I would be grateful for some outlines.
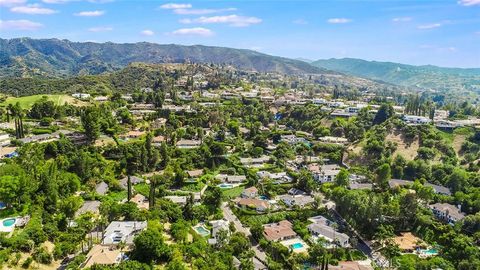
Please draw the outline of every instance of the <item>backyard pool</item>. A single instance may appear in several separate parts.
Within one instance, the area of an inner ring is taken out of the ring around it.
[[[202,225],[198,225],[192,228],[201,236],[204,237],[210,235],[210,231]]]
[[[422,250],[420,250],[420,253],[428,256],[433,256],[438,255],[438,250],[434,248],[430,248],[432,249]]]
[[[9,233],[13,231],[15,229],[15,225],[17,221],[17,218],[14,218],[10,217],[12,218],[8,218],[1,220],[0,221],[0,232],[5,232]]]
[[[263,195],[259,196],[259,199],[262,200],[268,200],[268,197],[267,197]]]
[[[0,210],[5,209],[6,208],[6,204],[4,202],[0,202]]]
[[[2,221],[2,225],[5,227],[9,227],[13,226],[16,222],[16,219],[14,218],[7,218],[9,219],[5,219]]]
[[[299,249],[304,247],[302,243],[297,242],[297,243],[292,244],[291,247],[293,249]]]
[[[223,184],[219,184],[218,187],[225,189],[229,189],[233,188],[233,185],[231,184],[221,183]]]

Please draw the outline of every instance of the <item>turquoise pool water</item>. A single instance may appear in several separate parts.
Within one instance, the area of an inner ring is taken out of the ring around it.
[[[438,250],[433,248],[432,249],[424,250],[420,251],[423,253],[427,255],[436,255],[438,254]]]
[[[292,249],[298,249],[303,248],[303,244],[301,243],[295,243],[291,245]]]
[[[3,220],[3,222],[2,223],[4,227],[10,227],[14,225],[16,221],[16,219],[12,218],[8,219]]]
[[[218,187],[222,188],[226,188],[224,189],[229,188],[233,188],[233,185],[231,184],[219,184]]]
[[[206,236],[210,234],[210,231],[205,228],[202,226],[201,226],[194,227],[195,230],[198,234],[202,236]]]

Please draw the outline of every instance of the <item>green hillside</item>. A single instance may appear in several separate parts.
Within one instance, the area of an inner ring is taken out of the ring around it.
[[[472,68],[468,69],[456,68],[446,68],[429,65],[423,66],[417,66],[388,62],[367,61],[359,59],[344,58],[342,59],[335,59],[319,60],[312,63],[314,66],[328,69],[352,75],[386,82],[403,86],[437,90],[465,90],[480,91],[480,68]]]
[[[276,72],[289,74],[310,73],[322,73],[327,72],[320,68],[314,67],[302,61],[273,56],[250,50],[237,49],[197,45],[193,46],[184,46],[171,44],[165,45],[144,42],[127,44],[82,42],[72,42],[67,40],[49,39],[14,38],[16,39],[0,39],[0,77],[63,76],[97,74],[118,70],[133,62],[154,63],[202,63],[227,64],[243,70],[265,72]]]

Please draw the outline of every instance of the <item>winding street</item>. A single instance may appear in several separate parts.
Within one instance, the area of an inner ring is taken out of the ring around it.
[[[261,250],[258,244],[254,243],[249,228],[244,226],[243,225],[238,218],[237,218],[229,207],[227,202],[223,202],[221,207],[223,214],[224,218],[228,221],[233,223],[235,227],[236,231],[243,233],[251,240],[252,244],[252,249],[255,254],[254,263],[256,269],[266,269],[268,268],[264,265],[267,261],[267,257],[264,251]],[[255,262],[256,258],[259,262]]]

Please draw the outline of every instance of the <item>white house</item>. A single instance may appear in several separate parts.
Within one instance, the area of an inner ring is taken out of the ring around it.
[[[429,207],[437,218],[445,221],[452,225],[458,221],[462,220],[465,216],[465,214],[461,212],[461,211],[459,207],[458,208],[453,205],[446,203],[434,203],[436,204],[429,205]]]
[[[77,98],[75,99],[86,100],[90,98],[90,94],[84,93],[76,93],[72,94],[72,97]]]
[[[312,196],[308,195],[297,195],[283,194],[285,195],[281,195],[277,196],[277,199],[283,201],[287,206],[291,207],[296,206],[303,207],[314,202],[314,198]]]
[[[1,133],[0,136],[0,146],[4,147],[5,146],[9,145],[10,143],[10,138],[9,134],[5,133]]]
[[[310,164],[308,167],[309,171],[313,174],[315,180],[321,183],[333,182],[340,171],[340,167],[338,165],[334,164],[330,165],[326,165]]]
[[[104,233],[104,237],[102,241],[102,245],[117,245],[122,242],[128,245],[133,245],[133,240],[136,235],[142,231],[147,228],[147,221],[112,221],[106,229]]]
[[[246,181],[246,176],[242,175],[234,175],[218,174],[215,178],[221,181],[222,182],[236,184]]]
[[[409,124],[415,125],[419,125],[428,124],[432,122],[432,120],[426,117],[413,115],[404,115],[403,118],[404,121]]]
[[[198,147],[201,145],[201,141],[197,140],[179,140],[176,144],[177,147],[181,149],[190,149]]]
[[[274,180],[274,182],[278,184],[281,183],[288,183],[293,181],[293,178],[291,177],[285,172],[272,173],[267,171],[258,171],[257,174],[258,177],[262,179],[266,179],[268,178]]]
[[[244,189],[241,194],[241,197],[244,198],[254,198],[258,196],[258,189],[255,187],[250,187],[245,189]]]

